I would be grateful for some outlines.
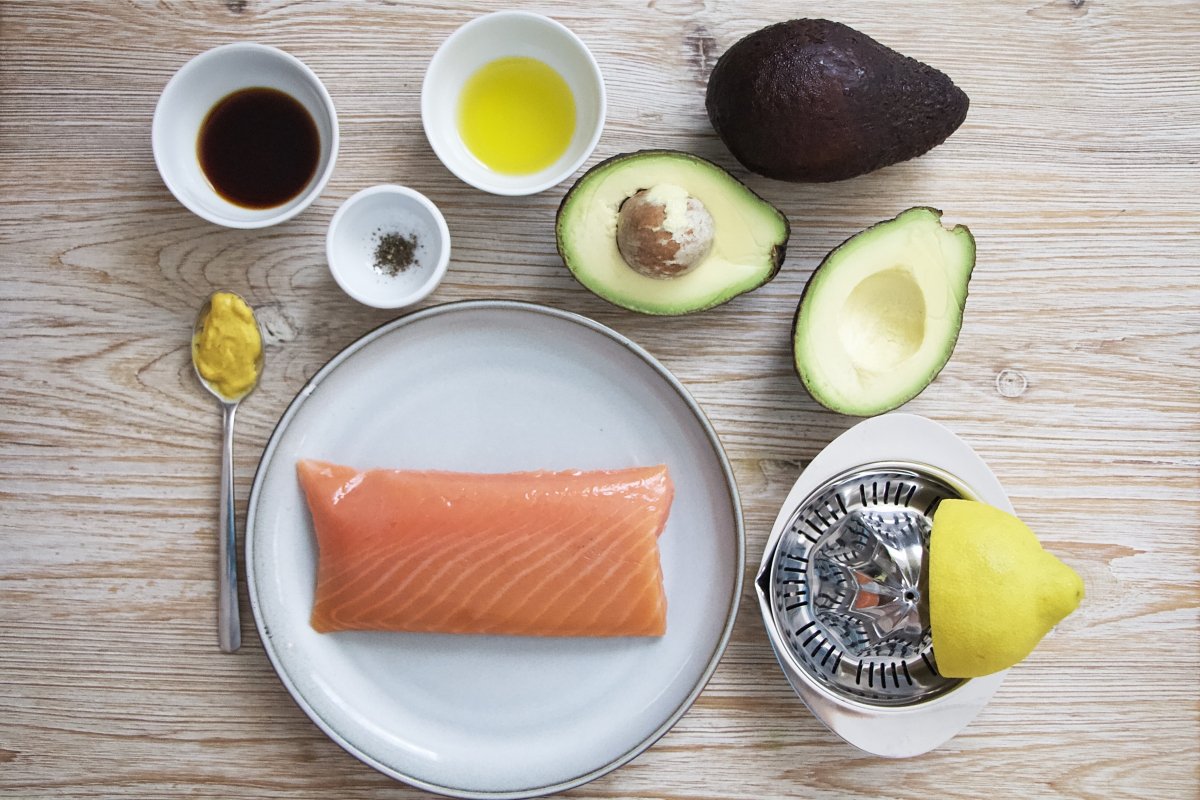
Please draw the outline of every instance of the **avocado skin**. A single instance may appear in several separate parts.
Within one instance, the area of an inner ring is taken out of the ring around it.
[[[557,210],[555,227],[556,249],[574,278],[579,281],[564,251],[564,236],[569,235],[560,224],[564,211],[575,191],[586,185],[589,176],[609,165],[626,160],[665,155],[687,158],[723,172],[739,183],[746,185],[728,171],[713,162],[686,152],[664,149],[645,149],[615,155],[601,161],[589,168],[564,195]],[[770,282],[778,273],[785,259],[787,245],[790,240],[791,230],[790,222],[784,214],[776,209],[785,226],[785,239],[772,250],[772,268],[757,285],[741,293],[745,294]],[[641,313],[654,316],[684,316],[704,311],[730,301],[733,297],[679,314],[668,313],[649,306],[629,307],[615,302],[603,295],[597,295],[611,304]],[[767,204],[764,199],[747,186],[747,192]]]
[[[819,272],[824,269],[840,250],[853,239],[866,234],[883,225],[894,222],[898,217],[910,211],[919,210],[928,210],[940,219],[944,212],[940,209],[929,206],[915,206],[901,212],[892,218],[878,222],[852,235],[830,250],[810,276],[803,289],[792,320],[789,340],[793,349],[792,366],[805,389],[816,402],[834,412],[846,414],[845,410],[826,403],[822,400],[820,392],[814,389],[795,355],[795,346],[798,327],[805,300]],[[934,381],[949,361],[948,356],[946,361],[931,375],[928,382],[914,391],[876,410],[873,414],[881,414],[896,409],[916,397]],[[960,323],[947,343],[947,352],[952,353],[957,343],[962,327]],[[967,280],[964,291],[964,301],[969,292],[969,281],[976,264],[974,257],[967,271]],[[959,224],[955,229],[967,227]]]
[[[744,37],[723,54],[711,73],[706,95],[706,108],[713,127],[731,152],[747,169],[771,178],[796,182],[830,182],[848,179],[921,155],[945,141],[966,119],[970,99],[943,72],[895,51],[843,24],[822,19],[799,19],[775,24]]]

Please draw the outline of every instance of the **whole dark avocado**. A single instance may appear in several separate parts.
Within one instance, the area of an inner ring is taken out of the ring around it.
[[[970,99],[943,72],[895,51],[843,24],[821,19],[797,19],[769,26],[740,39],[721,57],[710,75],[705,103],[711,123],[730,151],[747,169],[768,177],[793,182],[826,182],[844,180],[921,155],[940,144],[958,128],[966,117]]]

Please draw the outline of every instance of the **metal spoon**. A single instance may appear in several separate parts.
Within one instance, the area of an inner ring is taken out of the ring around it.
[[[234,419],[239,403],[254,390],[262,373],[263,355],[261,347],[255,367],[255,381],[243,394],[232,398],[224,396],[200,374],[193,347],[192,356],[194,371],[199,382],[220,402],[223,413],[223,448],[220,491],[220,519],[218,609],[218,630],[220,650],[230,654],[238,650],[241,643],[237,580],[236,526],[234,491],[233,448]],[[200,331],[211,309],[212,301],[211,295],[199,311],[193,329],[193,340]]]

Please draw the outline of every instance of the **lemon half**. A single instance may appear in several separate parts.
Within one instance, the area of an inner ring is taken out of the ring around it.
[[[983,503],[964,500],[941,501],[934,516],[930,540],[929,603],[933,650],[940,675],[953,678],[978,677],[1007,669],[1024,659],[1052,627],[1076,609],[1085,593],[1081,577],[1043,548],[1032,531],[1016,517]]]

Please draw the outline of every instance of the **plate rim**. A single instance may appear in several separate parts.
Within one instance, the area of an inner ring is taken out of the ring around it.
[[[272,428],[258,460],[248,500],[244,531],[243,563],[251,611],[258,635],[272,668],[293,701],[324,734],[357,760],[394,779],[426,791],[467,800],[519,800],[570,790],[602,777],[633,760],[669,732],[699,698],[718,667],[731,638],[743,590],[746,553],[744,518],[736,477],[720,439],[707,415],[683,384],[650,353],[625,335],[584,315],[534,302],[496,299],[471,299],[443,303],[416,310],[376,326],[338,351],[317,370],[296,393]],[[720,468],[731,505],[736,543],[736,561],[731,596],[722,631],[699,679],[681,703],[649,734],[619,756],[585,773],[555,783],[514,790],[479,791],[438,784],[410,775],[363,752],[326,721],[300,692],[280,662],[262,616],[254,568],[254,523],[266,469],[286,428],[305,400],[339,365],[372,342],[398,329],[431,317],[476,310],[495,310],[546,315],[578,325],[622,346],[649,366],[683,401],[701,427]]]

